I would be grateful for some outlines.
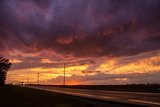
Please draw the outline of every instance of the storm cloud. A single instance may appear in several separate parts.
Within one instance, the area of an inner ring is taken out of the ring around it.
[[[122,0],[124,1],[116,0],[53,0],[1,0],[0,7],[0,49],[4,51],[11,50],[9,51],[17,50],[26,53],[36,53],[41,51],[46,50],[52,51],[60,55],[69,55],[73,57],[96,57],[107,56],[112,57],[127,56],[139,54],[145,52],[159,50],[160,48],[160,31],[159,33],[160,25],[160,0]]]

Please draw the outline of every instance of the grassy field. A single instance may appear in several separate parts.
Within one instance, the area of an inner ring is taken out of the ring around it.
[[[94,100],[81,98],[77,97],[70,96],[57,93],[40,90],[23,87],[8,85],[4,87],[0,87],[0,107],[131,107],[131,105],[119,104],[118,104],[111,102],[98,101]]]
[[[116,91],[122,91],[137,92],[147,92],[156,93],[160,93],[160,84],[131,84],[129,85],[68,85],[64,86],[60,85],[47,85],[50,86],[57,87],[70,88],[85,89],[100,90]]]
[[[90,106],[89,104],[80,99],[77,99],[71,96],[68,96],[56,93],[44,91],[33,89],[23,87],[13,86],[8,85],[10,86],[0,87],[0,106],[3,107],[73,107],[71,106],[76,107]]]

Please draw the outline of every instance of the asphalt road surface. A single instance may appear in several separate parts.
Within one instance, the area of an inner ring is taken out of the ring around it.
[[[148,107],[160,107],[160,93],[150,93],[134,92],[129,92],[113,91],[107,91],[95,90],[81,89],[65,88],[56,87],[46,86],[29,86],[30,88],[34,88],[44,90],[51,91],[59,93],[71,95],[81,97],[95,99],[106,101],[116,102],[121,103],[132,104],[136,105],[140,105]]]

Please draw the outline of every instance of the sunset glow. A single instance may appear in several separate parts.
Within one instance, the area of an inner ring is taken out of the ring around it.
[[[37,83],[37,73],[39,73],[40,84],[63,84],[64,66],[65,64],[66,76],[66,84],[70,85],[89,84],[115,84],[160,83],[160,7],[160,0],[132,0],[128,1],[112,0],[49,0],[43,1],[45,0],[2,0],[0,4],[0,50],[1,48],[0,56],[11,59],[9,61],[13,64],[11,69],[7,75],[7,83],[12,83],[27,82],[35,84]]]

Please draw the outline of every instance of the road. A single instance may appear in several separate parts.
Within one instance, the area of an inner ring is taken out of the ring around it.
[[[133,104],[140,105],[148,107],[160,107],[160,93],[150,93],[134,92],[129,92],[113,91],[107,91],[95,90],[81,89],[65,88],[56,87],[46,86],[29,86],[30,88],[34,88],[44,90],[51,91],[55,92],[60,93],[71,95],[81,97],[95,99],[106,101],[118,102],[122,103]]]

